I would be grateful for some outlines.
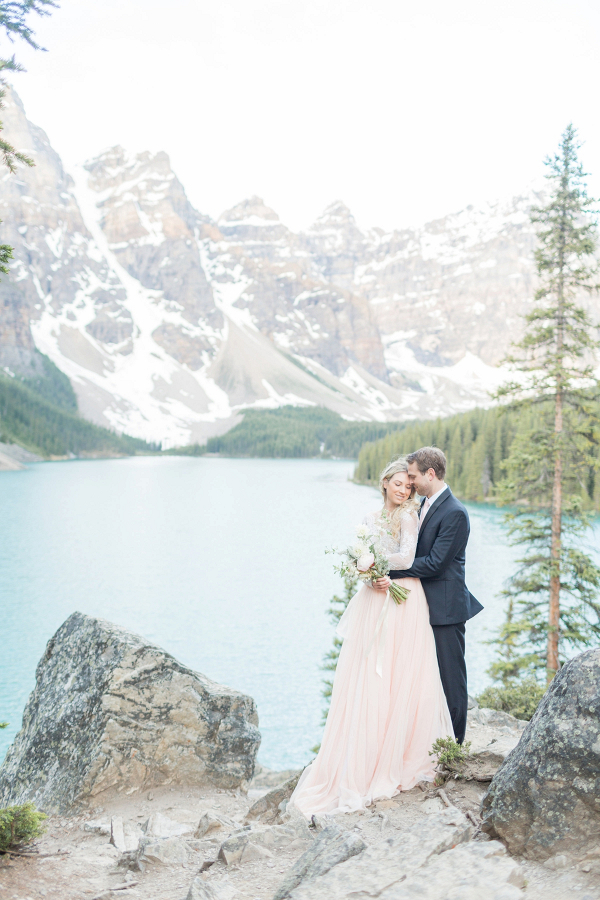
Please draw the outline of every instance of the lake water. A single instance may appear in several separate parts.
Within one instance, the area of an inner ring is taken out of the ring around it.
[[[120,624],[157,643],[187,665],[216,680],[253,696],[258,704],[262,742],[258,760],[273,769],[300,766],[311,759],[310,748],[320,740],[322,707],[320,663],[331,642],[334,630],[326,614],[328,602],[341,585],[323,548],[347,544],[364,515],[378,507],[378,492],[349,482],[355,464],[347,461],[136,457],[128,459],[47,463],[0,475],[0,608],[2,612],[0,663],[0,717],[11,724],[0,736],[0,760],[18,729],[25,703],[34,683],[35,667],[50,636],[75,609]],[[502,619],[502,602],[495,597],[511,569],[516,550],[508,547],[499,511],[493,507],[469,505],[472,530],[467,562],[467,583],[486,609],[467,625],[469,688],[473,694],[484,688],[491,650],[485,643]]]

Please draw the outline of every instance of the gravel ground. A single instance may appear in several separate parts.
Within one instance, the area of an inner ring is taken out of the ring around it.
[[[216,831],[201,839],[193,840],[193,831],[206,810],[230,818],[241,825],[248,809],[256,799],[291,774],[260,770],[247,793],[216,790],[161,788],[142,795],[116,795],[102,801],[104,806],[92,808],[83,815],[49,818],[47,833],[28,849],[32,857],[3,857],[0,863],[0,900],[95,900],[100,897],[133,900],[185,900],[192,880],[201,872],[204,863],[215,859],[220,845],[228,834],[227,830]],[[334,819],[346,830],[355,830],[369,846],[390,833],[402,832],[424,817],[443,809],[445,799],[479,821],[478,810],[487,785],[476,782],[449,781],[445,787],[445,797],[440,797],[433,785],[424,790],[418,787],[391,800],[379,801],[366,811],[338,816]],[[170,865],[150,862],[142,872],[131,866],[131,854],[119,852],[109,841],[109,834],[92,833],[83,826],[91,821],[109,824],[112,816],[122,817],[126,832],[139,831],[153,813],[160,813],[190,830],[181,838],[189,841],[186,862]],[[270,900],[287,870],[309,845],[299,839],[269,854],[243,864],[229,866],[217,860],[200,875],[210,884],[226,883],[236,890],[235,900]],[[556,868],[520,860],[527,877],[526,900],[563,900],[574,897],[583,900],[600,900],[600,861],[586,864],[587,871],[558,856]],[[480,743],[486,743],[490,736],[479,725],[470,736]]]

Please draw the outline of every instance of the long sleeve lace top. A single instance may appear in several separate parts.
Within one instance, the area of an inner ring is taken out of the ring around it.
[[[381,518],[380,511],[368,515],[364,520],[363,524],[367,525],[373,534],[378,534],[381,545],[390,562],[390,569],[408,569],[412,565],[415,555],[418,536],[418,516],[416,510],[407,509],[402,512],[400,517],[401,529],[397,540],[390,532],[389,524]]]

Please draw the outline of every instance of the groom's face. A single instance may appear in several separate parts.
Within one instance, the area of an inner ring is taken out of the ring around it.
[[[415,485],[416,493],[420,496],[428,497],[431,490],[431,480],[428,473],[421,473],[418,468],[417,464],[414,461],[408,464],[408,474],[411,484]]]

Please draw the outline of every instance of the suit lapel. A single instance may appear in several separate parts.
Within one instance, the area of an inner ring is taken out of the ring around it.
[[[448,486],[439,497],[434,502],[429,508],[425,517],[422,521],[419,528],[419,538],[422,533],[433,512],[444,502],[448,499],[451,494],[450,488]]]

